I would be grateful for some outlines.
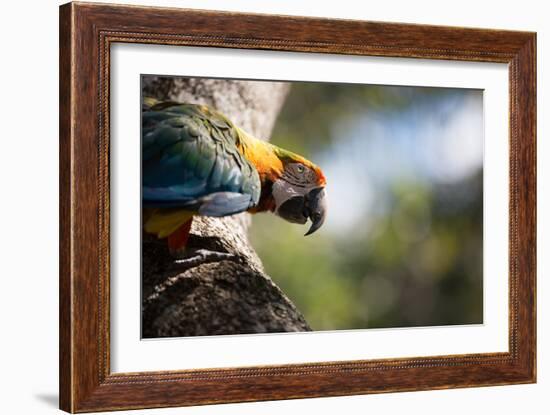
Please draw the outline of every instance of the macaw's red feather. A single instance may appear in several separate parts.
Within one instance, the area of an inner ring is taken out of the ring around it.
[[[249,213],[268,212],[266,211],[274,212],[276,208],[276,204],[274,199],[271,193],[271,186],[267,185],[262,191],[262,192],[258,205],[248,210]]]
[[[167,236],[167,241],[169,250],[171,254],[175,254],[184,250],[188,240],[191,227],[192,223],[192,218],[176,229],[176,231]]]

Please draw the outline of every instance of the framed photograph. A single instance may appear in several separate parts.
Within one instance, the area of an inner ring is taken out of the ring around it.
[[[70,3],[60,7],[60,407],[68,413],[527,383],[536,381],[535,269],[536,253],[536,34],[525,32],[98,4]]]

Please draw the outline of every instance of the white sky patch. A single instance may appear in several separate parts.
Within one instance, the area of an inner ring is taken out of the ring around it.
[[[483,163],[483,91],[470,91],[453,96],[401,110],[368,112],[352,125],[334,126],[334,144],[318,158],[327,178],[327,193],[330,211],[325,226],[328,231],[339,235],[351,231],[357,226],[368,227],[378,212],[387,208],[391,187],[397,181],[421,182],[430,186],[434,184],[459,181],[473,174],[481,168]]]
[[[482,165],[483,159],[483,113],[482,100],[475,97],[466,98],[464,105],[449,121],[445,128],[439,129],[429,126],[427,140],[433,144],[426,146],[428,165],[435,180],[442,181],[456,181],[470,175]],[[434,151],[430,151],[432,146]]]
[[[329,163],[324,171],[327,179],[327,197],[329,201],[329,212],[324,226],[330,232],[341,234],[352,230],[361,221],[363,227],[369,226],[368,217],[365,216],[365,212],[369,211],[372,201],[372,187],[367,177],[364,174],[361,179],[353,174],[352,164],[343,162],[341,158],[338,163]]]

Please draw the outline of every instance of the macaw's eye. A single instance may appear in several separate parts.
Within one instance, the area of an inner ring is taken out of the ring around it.
[[[299,165],[297,166],[297,170],[299,173],[303,173],[305,171],[305,167],[303,165]]]

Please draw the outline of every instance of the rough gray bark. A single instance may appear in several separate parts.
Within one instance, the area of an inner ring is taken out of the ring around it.
[[[165,241],[144,234],[142,257],[142,335],[147,338],[160,337],[302,331],[311,330],[299,311],[264,271],[261,261],[248,241],[247,232],[250,222],[250,214],[245,213],[225,218],[194,217],[188,249],[207,249],[239,255],[239,261],[222,261],[200,265],[180,273],[172,269],[173,258],[169,256]],[[144,95],[166,100],[207,104],[219,110],[244,129],[259,138],[269,138],[276,118],[288,91],[288,83],[239,81],[194,78],[190,79],[146,76],[142,84]]]

